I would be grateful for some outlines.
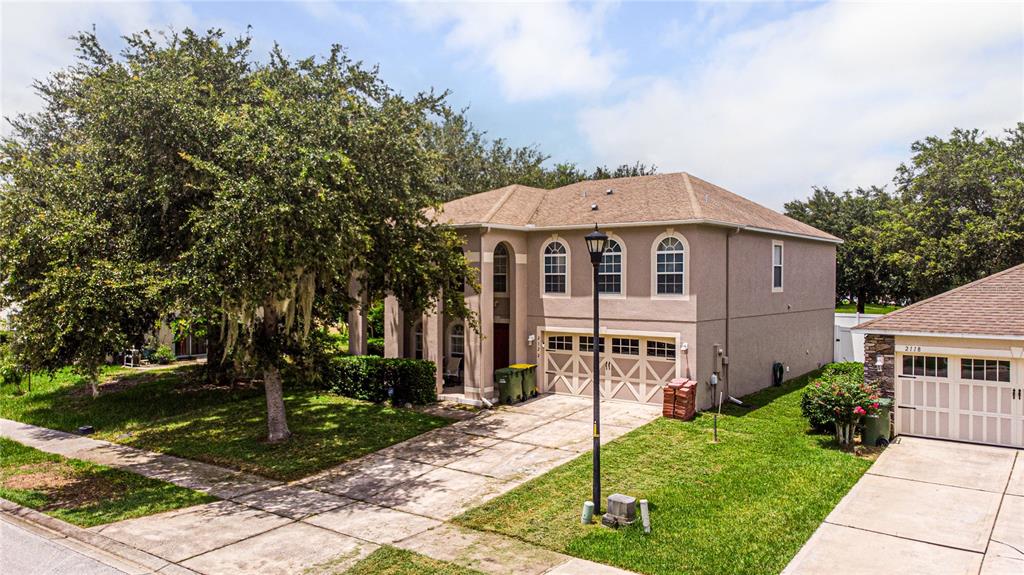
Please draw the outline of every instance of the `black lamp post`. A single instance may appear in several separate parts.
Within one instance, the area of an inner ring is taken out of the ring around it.
[[[593,304],[594,308],[593,339],[593,367],[592,380],[594,405],[593,405],[593,501],[595,509],[595,513],[599,513],[601,508],[600,469],[600,344],[599,321],[599,297],[598,288],[599,268],[608,240],[607,234],[599,231],[595,223],[595,229],[585,237],[593,269]]]

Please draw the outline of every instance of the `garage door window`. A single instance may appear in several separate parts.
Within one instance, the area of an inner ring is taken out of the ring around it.
[[[548,336],[548,350],[569,351],[573,349],[573,340],[572,336]]]
[[[593,336],[580,336],[580,343],[579,348],[581,352],[593,352]],[[600,353],[604,353],[604,341],[602,337],[598,345]]]
[[[913,375],[931,377],[948,377],[948,357],[913,355],[903,355],[902,375]]]
[[[1009,361],[985,359],[962,358],[961,363],[961,378],[972,380],[1010,382],[1010,365]]]
[[[647,356],[670,359],[675,359],[676,355],[675,345],[673,343],[649,340],[647,342]]]
[[[617,338],[612,338],[612,354],[631,355],[639,355],[640,346],[639,339]]]

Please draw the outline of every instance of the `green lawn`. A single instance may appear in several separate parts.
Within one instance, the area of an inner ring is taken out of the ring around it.
[[[758,408],[748,411],[731,405],[719,420],[720,444],[711,443],[712,416],[703,414],[690,423],[661,418],[611,443],[602,450],[603,497],[618,492],[650,500],[653,532],[646,537],[639,526],[615,530],[596,525],[580,526],[579,517],[583,501],[591,498],[591,457],[588,453],[456,519],[457,523],[473,528],[498,532],[564,553],[643,573],[708,575],[778,573],[870,465],[868,461],[838,450],[829,437],[809,434],[799,408],[800,391],[813,375],[808,375],[744,399]]]
[[[287,419],[294,436],[284,444],[266,444],[265,398],[260,388],[231,389],[203,384],[190,367],[164,371],[139,373],[112,385],[117,389],[102,393],[98,399],[91,398],[84,383],[70,372],[59,372],[53,377],[33,377],[33,393],[16,396],[11,388],[0,389],[0,417],[71,432],[83,425],[93,425],[98,438],[239,469],[282,480],[296,479],[448,424],[448,420],[430,415],[307,390],[286,390]]]
[[[865,304],[865,314],[886,314],[901,308],[899,307],[901,306],[877,304]],[[836,306],[836,313],[857,313],[857,303],[852,303],[850,304],[844,304]]]
[[[0,438],[0,497],[37,510],[71,523],[85,527],[114,522],[213,501],[215,497],[132,473],[46,453],[4,438]]]
[[[462,567],[451,563],[435,560],[419,554],[388,546],[383,546],[344,573],[348,575],[483,575],[478,571]]]

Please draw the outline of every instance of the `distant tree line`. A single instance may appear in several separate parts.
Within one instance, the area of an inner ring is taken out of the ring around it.
[[[816,187],[808,199],[786,203],[786,214],[846,240],[837,250],[836,300],[855,302],[862,313],[867,302],[906,304],[923,299],[1024,262],[1024,123],[1019,123],[999,136],[988,136],[977,130],[954,129],[948,138],[932,137],[912,144],[912,158],[897,169],[892,193],[878,186],[838,192]]]

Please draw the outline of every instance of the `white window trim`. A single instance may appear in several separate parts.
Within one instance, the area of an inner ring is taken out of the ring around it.
[[[692,254],[689,244],[685,236],[675,231],[666,231],[655,238],[651,245],[649,262],[650,268],[650,289],[651,299],[660,300],[666,300],[687,301],[691,298],[689,292],[690,286],[689,278],[692,260],[691,258]],[[665,239],[672,237],[680,240],[683,246],[684,254],[683,294],[659,294],[657,291],[657,255],[659,244]]]
[[[492,290],[495,295],[507,297],[510,292],[511,269],[513,260],[512,253],[508,246],[503,242],[499,242],[490,253],[490,259],[492,264],[491,273],[491,282]],[[494,277],[496,275],[495,266],[496,252],[499,246],[505,247],[505,262],[506,268],[504,273],[506,290],[499,292],[494,289],[495,282]]]
[[[553,298],[557,299],[570,298],[572,289],[572,252],[571,247],[567,241],[557,235],[553,235],[542,243],[540,250],[540,280],[539,284],[540,292],[542,298]],[[561,243],[566,251],[566,291],[563,293],[549,293],[545,291],[545,252],[548,246],[555,242]]]
[[[417,347],[417,343],[419,343],[420,360],[426,358],[425,339],[425,332],[422,320],[417,320],[414,325],[412,331],[413,335],[412,348],[414,358],[416,357]]]
[[[447,344],[446,349],[446,357],[466,357],[466,331],[464,323],[456,322],[452,322],[448,327],[446,333],[446,340]],[[452,340],[453,333],[456,326],[460,326],[463,328],[462,339],[462,353],[458,356],[454,356]]]
[[[625,243],[622,238],[615,234],[609,234],[609,240],[613,240],[617,242],[621,249],[621,266],[620,289],[620,293],[599,293],[599,297],[603,299],[622,299],[626,298],[628,278],[627,269],[627,248]]]
[[[773,240],[770,257],[770,261],[771,265],[770,270],[770,285],[773,293],[780,293],[784,291],[785,279],[785,257],[784,242],[779,240]],[[774,259],[774,255],[776,246],[780,247],[781,258],[780,256],[781,261],[779,265],[781,273],[780,275],[781,285],[777,287],[775,286],[774,277],[774,270],[776,266]]]

